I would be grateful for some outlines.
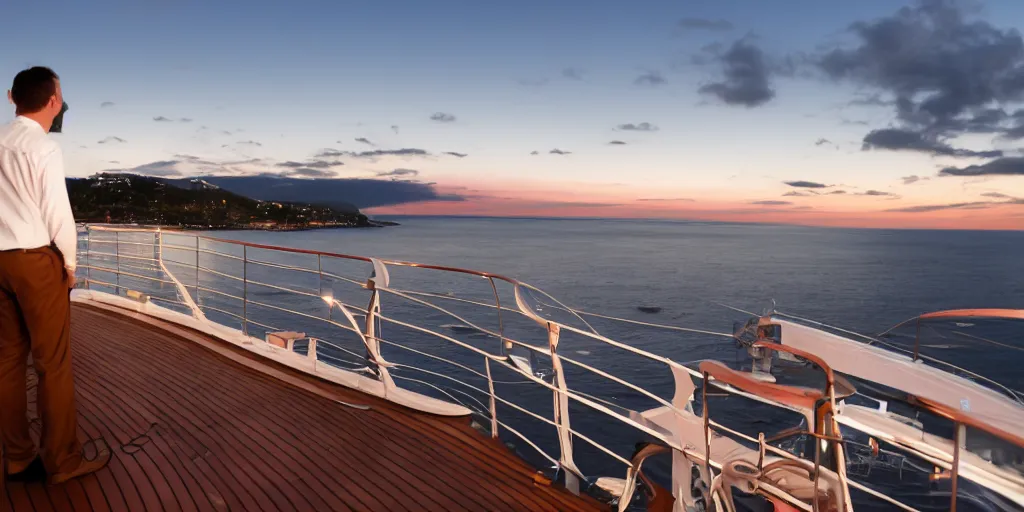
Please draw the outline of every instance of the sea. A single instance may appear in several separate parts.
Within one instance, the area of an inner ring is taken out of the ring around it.
[[[549,295],[527,289],[522,304],[540,314],[679,362],[694,364],[708,358],[742,366],[745,353],[731,335],[754,315],[774,310],[873,335],[927,311],[964,308],[1024,308],[1024,231],[962,231],[826,228],[782,225],[643,220],[432,217],[381,217],[400,225],[376,229],[339,229],[281,232],[250,231],[210,232],[210,236],[256,243],[484,271],[526,282]],[[450,298],[494,303],[489,281],[476,277],[415,277],[427,270],[389,267],[392,288],[417,292],[421,295],[382,296],[382,313],[408,323],[423,324],[454,339],[498,353],[501,342],[470,327],[480,326],[495,330],[494,310]],[[1001,344],[967,345],[975,338],[987,338],[966,323],[956,327],[972,337],[936,334],[925,352],[993,378],[1013,389],[1024,389],[1024,331],[1000,329]],[[465,371],[459,377],[443,362],[386,344],[381,349],[386,360],[400,362],[391,372],[403,379],[398,382],[446,400],[456,400],[479,412],[473,419],[484,431],[490,428],[485,380]],[[558,352],[670,399],[675,389],[670,371],[632,353],[563,330]],[[507,428],[512,426],[553,459],[560,457],[554,426],[500,402],[497,406],[502,440],[538,467],[550,470],[552,462]],[[648,436],[587,405],[573,401],[570,405],[571,428],[626,458]],[[567,387],[619,414],[658,406],[656,402],[573,364],[564,363]],[[381,337],[482,370],[481,358],[424,332],[381,322]],[[497,393],[523,408],[552,420],[552,392],[508,371],[494,368]],[[587,476],[625,476],[622,464],[574,435],[575,460]],[[718,411],[741,419],[735,424],[756,430],[779,420],[723,398]],[[508,314],[496,321],[510,337],[520,332],[545,351],[548,332],[534,323],[519,324]],[[542,352],[517,350],[535,374],[551,379],[551,362]],[[634,321],[628,324],[596,316],[575,317],[567,308]],[[357,344],[337,358],[359,367]],[[498,295],[506,308],[517,308],[512,293],[502,290]],[[666,479],[668,463],[652,464],[650,471]],[[647,324],[692,328],[708,333],[665,330]],[[439,305],[456,317],[416,301]],[[345,321],[340,312],[332,311],[334,321]],[[463,384],[436,375],[455,375]]]

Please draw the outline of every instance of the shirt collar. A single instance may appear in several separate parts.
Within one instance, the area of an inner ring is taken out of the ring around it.
[[[16,117],[15,123],[16,121],[26,126],[33,127],[41,131],[45,131],[39,123],[32,119],[22,115]]]

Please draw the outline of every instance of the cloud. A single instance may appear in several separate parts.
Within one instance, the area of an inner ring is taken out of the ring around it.
[[[167,160],[163,161],[157,161],[130,168],[116,169],[108,169],[101,172],[135,174],[147,176],[160,177],[180,176],[181,172],[177,167],[181,162],[178,160]]]
[[[829,186],[824,184],[815,182],[799,180],[800,181],[785,181],[784,183],[792,187],[801,188],[811,188],[815,189],[822,188],[826,188]]]
[[[937,205],[925,205],[888,209],[887,212],[918,213],[930,212],[953,209],[981,209],[988,208],[997,203],[985,201],[981,202],[966,202]]]
[[[771,200],[761,200],[757,201],[753,201],[749,204],[760,205],[771,206],[775,206],[792,205],[793,203],[789,201]]]
[[[362,137],[361,137],[353,139],[357,142],[365,144],[372,146],[374,146],[374,142],[373,144],[369,139]]]
[[[999,137],[1006,140],[1015,140],[1024,138],[1024,109],[1022,109],[1017,111],[1017,113],[1013,116],[1019,119],[1018,124],[1005,130]]]
[[[301,179],[268,175],[252,176],[204,176],[203,179],[228,191],[259,200],[310,203],[342,208],[353,206],[364,208],[428,201],[464,201],[465,197],[455,194],[442,194],[435,190],[434,185],[404,180],[376,179],[315,178],[311,179]]]
[[[815,146],[821,146],[827,144],[834,144],[829,140],[824,138],[820,138],[815,142]]]
[[[292,168],[294,169],[303,168],[326,169],[337,166],[341,166],[345,164],[339,161],[317,160],[313,160],[304,162],[288,161],[275,164],[278,167]]]
[[[179,160],[185,162],[200,164],[207,164],[216,165],[216,163],[206,160],[194,155],[184,154],[174,154],[174,158]]]
[[[785,197],[803,197],[816,195],[811,193],[799,191],[791,191],[784,194],[782,195]]]
[[[872,196],[895,196],[894,194],[887,192],[875,190],[868,190],[862,193],[858,193],[855,195]]]
[[[530,155],[539,155],[539,152],[537,151],[531,151]]]
[[[316,156],[322,158],[327,158],[343,156],[348,154],[348,152],[329,148],[320,151]]]
[[[634,131],[651,132],[658,131],[659,127],[650,123],[646,122],[642,122],[637,124],[629,123],[621,124],[616,127],[617,130],[624,131]]]
[[[114,136],[110,136],[98,141],[99,144],[116,143],[126,143],[126,140],[119,137]]]
[[[114,107],[116,103],[109,101],[105,101],[101,103],[100,107],[103,108],[107,108]]]
[[[987,197],[1001,199],[1016,199],[1015,197],[1003,193],[997,192],[987,192],[980,195]]]
[[[401,168],[397,168],[393,170],[385,172],[378,172],[377,175],[379,177],[409,177],[418,176],[420,172],[418,170]]]
[[[404,148],[388,150],[375,150],[358,152],[350,151],[343,151],[330,148],[322,150],[315,155],[316,158],[334,158],[344,156],[355,158],[374,158],[386,156],[427,156],[430,154],[426,150],[415,148]]]
[[[683,18],[678,22],[677,26],[681,29],[688,31],[695,30],[703,30],[715,32],[723,32],[732,30],[734,27],[732,23],[727,20],[721,19],[689,18]]]
[[[847,194],[847,191],[843,190],[833,190],[835,191],[828,192],[827,195],[842,195]]]
[[[336,175],[333,171],[323,169],[319,169],[304,167],[295,168],[278,174],[285,177],[298,176],[312,178],[319,178],[332,177]]]
[[[448,151],[443,153],[444,155],[448,155],[453,156],[459,158],[464,158],[468,156],[468,154]]]
[[[348,155],[355,158],[374,158],[384,156],[425,156],[430,154],[426,150],[414,148],[399,148],[401,149],[387,150],[377,150],[358,152],[347,152]]]
[[[876,93],[856,98],[848,103],[849,106],[864,106],[887,107],[893,105],[894,101],[883,99],[880,94]]]
[[[241,141],[236,144],[243,145],[250,145],[255,146],[262,147],[262,144],[260,142],[252,140],[248,140],[244,141]]]
[[[668,82],[661,73],[657,71],[649,71],[640,75],[634,79],[634,85],[651,86],[658,86],[666,84]]]
[[[573,67],[567,67],[562,70],[562,76],[570,80],[577,80],[575,81],[583,80],[584,71],[581,69]]]
[[[998,175],[1009,176],[1013,175],[1020,176],[1024,176],[1024,157],[1006,157],[996,159],[980,165],[973,165],[961,168],[953,167],[948,167],[943,169],[939,172],[939,176],[981,176]]]
[[[648,202],[695,202],[695,200],[690,198],[640,198],[635,201]]]
[[[698,89],[700,93],[713,96],[728,105],[744,106],[750,108],[762,105],[774,98],[776,94],[770,82],[770,71],[762,50],[745,40],[738,40],[724,53],[716,56],[716,60],[722,66],[723,80],[704,85]]]
[[[924,180],[929,180],[929,177],[924,177],[915,175],[906,176],[901,178],[904,185],[908,185]]]
[[[613,140],[608,143],[610,145],[626,145],[627,143],[623,141],[619,140]]]
[[[977,151],[954,148],[924,133],[901,129],[889,128],[870,131],[863,139],[862,150],[878,149],[900,151],[913,151],[936,155],[960,157],[974,157],[991,158],[1003,156],[1003,152],[998,150],[984,151]]]
[[[391,130],[396,134],[398,134],[400,129],[398,125],[391,125]]]
[[[456,121],[456,117],[451,114],[440,112],[436,112],[430,116],[430,119],[436,122],[447,123],[451,123]]]
[[[909,6],[900,8],[892,15],[869,21],[856,22],[848,28],[856,43],[831,49],[815,58],[816,68],[829,78],[874,90],[880,103],[882,97],[893,98],[887,104],[893,109],[902,128],[919,132],[928,140],[936,141],[969,133],[1006,133],[1012,121],[1000,107],[1024,100],[1024,40],[1016,29],[1000,29],[985,21],[972,18],[977,9],[961,10],[961,3],[953,0],[920,0]]]
[[[556,148],[549,151],[550,154],[561,155],[567,155],[572,154],[570,153],[572,152],[559,149]]]
[[[153,121],[166,123],[175,122],[175,120],[164,116],[157,116],[152,118]],[[183,123],[190,123],[194,120],[191,118],[182,117],[176,120]],[[223,132],[226,134],[231,134],[228,132]]]

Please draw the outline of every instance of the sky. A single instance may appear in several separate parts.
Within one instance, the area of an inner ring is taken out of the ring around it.
[[[369,214],[413,214],[687,219],[864,227],[1024,229],[1024,1],[783,1],[582,0],[495,2],[448,0],[163,2],[37,0],[4,6],[5,28],[0,33],[0,74],[9,77],[30,65],[50,65],[60,76],[68,110],[60,139],[70,177],[106,171],[166,176],[266,176],[359,184],[357,197],[346,197]],[[13,108],[0,113],[0,122],[13,118]]]

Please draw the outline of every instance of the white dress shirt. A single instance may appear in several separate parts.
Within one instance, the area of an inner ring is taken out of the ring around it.
[[[37,122],[19,115],[14,121],[0,128],[0,250],[40,248],[53,243],[63,253],[66,268],[74,269],[76,265],[77,232],[66,188],[62,151],[58,145]]]

